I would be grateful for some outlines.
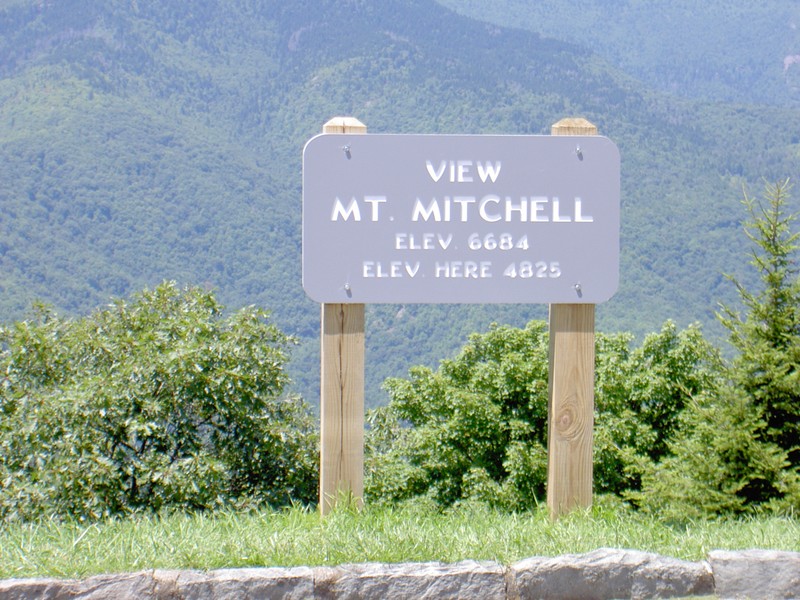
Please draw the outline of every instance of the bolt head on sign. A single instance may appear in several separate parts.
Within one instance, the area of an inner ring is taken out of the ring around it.
[[[616,145],[603,136],[549,136],[321,134],[308,141],[303,151],[303,286],[310,299],[323,303],[601,303],[614,295],[619,282],[620,158]]]

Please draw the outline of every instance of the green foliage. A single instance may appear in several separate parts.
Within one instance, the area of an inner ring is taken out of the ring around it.
[[[786,213],[788,181],[766,186],[763,200],[757,201],[745,195],[744,202],[749,217],[743,228],[753,246],[751,263],[759,272],[762,287],[754,292],[732,277],[741,297],[744,315],[724,305],[719,317],[730,333],[730,340],[738,352],[726,374],[727,378],[713,393],[693,394],[693,400],[680,415],[678,434],[669,443],[669,455],[660,463],[645,469],[641,494],[635,495],[644,509],[658,512],[673,519],[682,519],[769,510],[793,511],[800,507],[800,451],[798,444],[800,429],[800,283],[795,255],[800,234],[791,232],[795,215]]]
[[[507,26],[520,27],[548,36],[553,36],[590,48],[638,79],[655,88],[686,96],[749,103],[796,105],[800,97],[800,88],[797,84],[798,66],[783,62],[789,48],[796,52],[800,38],[792,24],[798,15],[798,7],[789,0],[767,0],[755,2],[713,0],[698,4],[689,0],[651,0],[647,2],[620,0],[612,3],[604,0],[585,0],[579,3],[548,0],[532,3],[525,0],[499,0],[489,3],[478,0],[437,0],[442,4],[469,16]]]
[[[455,359],[442,361],[438,373],[424,367],[412,368],[409,380],[391,379],[385,383],[392,400],[388,406],[370,414],[369,457],[367,495],[388,500],[400,500],[423,494],[430,496],[439,505],[449,505],[465,497],[493,497],[501,504],[518,503],[525,497],[529,506],[541,494],[546,456],[543,433],[546,429],[547,357],[546,330],[541,322],[532,322],[524,329],[494,327],[484,335],[472,334],[469,343]]]
[[[734,363],[733,376],[735,384],[746,393],[760,410],[767,425],[762,437],[786,451],[793,466],[800,467],[800,280],[797,254],[800,231],[792,231],[792,225],[798,216],[787,212],[789,181],[766,185],[763,199],[759,201],[745,195],[744,202],[750,218],[745,224],[745,231],[753,246],[751,263],[759,273],[761,284],[759,291],[751,291],[733,277],[746,312],[744,316],[724,306],[720,318],[730,333],[731,344],[740,352]]]
[[[800,112],[737,104],[748,99],[743,93],[784,87],[799,65],[782,72],[779,51],[788,53],[794,38],[756,33],[777,30],[772,19],[790,22],[785,0],[756,5],[742,1],[687,10],[683,3],[625,3],[610,20],[608,3],[447,2],[474,7],[482,18],[502,16],[514,27],[505,29],[462,17],[431,0],[368,2],[313,0],[253,2],[218,0],[198,6],[176,1],[82,0],[0,2],[0,317],[5,324],[21,318],[35,298],[52,304],[60,314],[85,315],[111,297],[123,297],[164,280],[213,286],[226,306],[270,306],[276,323],[301,341],[289,367],[296,388],[312,401],[318,389],[318,307],[304,296],[300,278],[301,148],[331,115],[350,114],[362,119],[372,132],[542,134],[562,116],[585,115],[619,146],[623,159],[620,291],[597,311],[599,330],[630,331],[641,337],[670,318],[682,327],[699,320],[711,339],[723,337],[712,311],[717,302],[736,299],[720,272],[741,273],[733,239],[738,231],[731,191],[745,181],[797,173]],[[520,327],[544,314],[542,307],[431,306],[370,308],[367,349],[377,366],[366,371],[369,406],[384,402],[380,382],[417,364],[431,365],[455,352],[470,331],[484,331],[492,321]],[[617,64],[640,61],[649,73],[686,77],[715,86],[721,73],[742,75],[734,83],[736,105],[691,103],[649,90],[591,53],[610,44],[625,51]],[[674,36],[679,28],[683,49],[701,50],[702,62],[680,63],[681,52],[664,53],[655,33]],[[752,30],[730,32],[743,21],[717,18],[721,10],[754,16]],[[730,43],[745,33],[770,45]],[[770,78],[770,86],[753,85],[747,73]],[[549,18],[572,27],[547,27]],[[538,35],[520,28],[538,26]]]
[[[527,509],[544,500],[547,460],[548,337],[545,323],[533,320],[523,329],[497,325],[484,334],[474,334],[455,359],[443,360],[437,372],[425,367],[413,367],[408,379],[389,379],[386,384],[391,400],[389,405],[371,412],[368,442],[367,494],[378,500],[398,501],[425,495],[443,507],[467,499],[478,499],[508,509]],[[640,347],[630,350],[630,336],[597,335],[595,486],[598,492],[622,496],[639,489],[645,467],[664,457],[678,428],[679,415],[692,396],[714,386],[719,372],[719,359],[695,326],[679,332],[673,323],[666,323],[660,333],[649,335]]]
[[[646,472],[641,493],[632,494],[644,511],[656,513],[669,520],[682,522],[693,519],[766,511],[791,512],[800,506],[800,480],[796,470],[790,469],[786,452],[774,443],[762,441],[766,424],[760,417],[761,410],[742,392],[725,386],[715,395],[700,394],[682,414],[680,431],[670,443],[670,453],[663,461]]]
[[[316,492],[316,432],[305,407],[295,399],[281,396],[287,379],[284,368],[291,339],[267,321],[267,312],[249,306],[226,317],[212,292],[166,283],[79,320],[64,319],[39,306],[33,319],[0,328],[0,377],[0,517],[28,519],[44,515],[69,516],[94,519],[104,515],[169,508],[204,509],[245,502],[275,505],[312,501]]]
[[[639,347],[629,350],[629,336],[598,336],[596,353],[595,402],[596,408],[594,486],[597,493],[610,493],[630,498],[630,492],[640,489],[642,475],[650,465],[658,463],[670,453],[670,443],[680,429],[680,414],[695,395],[717,387],[722,367],[718,352],[703,336],[698,326],[692,326],[679,331],[673,322],[666,322],[659,333],[649,334]]]

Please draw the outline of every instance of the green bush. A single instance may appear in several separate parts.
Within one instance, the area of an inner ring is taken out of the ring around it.
[[[409,379],[391,379],[385,384],[391,398],[389,405],[370,413],[371,428],[367,442],[367,472],[366,493],[374,500],[397,501],[426,495],[442,507],[471,498],[512,510],[529,508],[544,500],[547,465],[548,332],[544,322],[533,321],[523,329],[497,325],[484,334],[474,334],[455,359],[445,360],[436,372],[422,366],[411,369]],[[719,373],[719,358],[695,326],[680,332],[668,321],[659,333],[648,336],[640,347],[630,350],[631,336],[598,334],[595,394],[595,491],[622,496],[640,488],[642,472],[665,455],[678,426],[680,413],[691,397],[714,385]]]
[[[44,515],[94,518],[140,510],[203,509],[239,503],[267,503],[271,505],[314,501],[317,477],[317,434],[308,410],[298,399],[281,395],[287,379],[284,368],[291,339],[268,322],[266,312],[250,306],[226,317],[212,292],[166,283],[79,320],[60,318],[39,306],[34,319],[0,328],[0,416],[0,518],[29,519]]]
[[[594,488],[596,493],[613,494],[630,499],[630,492],[641,489],[642,474],[669,455],[671,442],[680,429],[680,417],[686,407],[696,395],[717,389],[722,371],[722,363],[717,351],[703,336],[699,327],[692,325],[681,331],[669,320],[659,332],[647,335],[641,345],[630,350],[630,336],[612,336],[598,335],[596,352],[594,458]]]
[[[545,475],[542,465],[546,465],[545,431],[547,415],[547,336],[543,323],[531,322],[526,328],[494,327],[484,335],[473,334],[456,359],[443,361],[437,373],[423,367],[412,368],[409,379],[388,379],[385,385],[391,399],[389,405],[369,414],[370,430],[367,437],[367,475],[365,490],[368,498],[394,501],[425,495],[444,507],[467,497],[488,498],[495,504],[514,505],[524,497],[532,502],[542,494]]]

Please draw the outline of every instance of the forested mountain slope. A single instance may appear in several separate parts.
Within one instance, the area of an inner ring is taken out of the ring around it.
[[[643,2],[632,0],[585,0],[581,2],[509,0],[499,0],[489,3],[478,0],[438,0],[442,4],[467,15],[501,25],[523,28],[545,36],[572,42],[590,48],[623,70],[651,86],[681,96],[741,103],[754,103],[797,107],[800,102],[800,6],[792,0],[765,0],[758,2],[712,0],[701,2],[690,0],[650,0]]]
[[[716,302],[736,297],[722,273],[743,273],[746,261],[739,231],[741,186],[798,174],[800,115],[792,110],[683,100],[649,90],[584,47],[465,18],[430,0],[293,1],[217,0],[192,5],[172,0],[7,0],[0,3],[0,306],[3,321],[22,318],[35,298],[52,304],[61,312],[83,314],[115,297],[170,279],[218,288],[221,301],[232,308],[254,303],[272,310],[279,327],[301,339],[292,370],[300,389],[313,404],[316,392],[319,308],[303,294],[300,277],[301,152],[304,144],[333,115],[357,116],[374,132],[542,134],[562,116],[585,116],[618,145],[622,156],[622,259],[620,292],[598,310],[600,329],[654,332],[669,317],[681,324],[699,320],[713,333]],[[546,314],[543,306],[369,306],[368,311],[368,405],[380,401],[379,385],[384,376],[402,374],[410,364],[434,363],[462,343],[466,335],[495,321],[517,325]]]

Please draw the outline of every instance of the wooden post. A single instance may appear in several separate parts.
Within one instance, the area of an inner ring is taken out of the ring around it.
[[[360,506],[363,502],[364,428],[365,304],[323,304],[321,308],[321,336],[320,469],[320,486],[319,505],[322,516],[329,513],[340,496],[344,494]],[[367,127],[355,118],[337,117],[323,125],[323,133],[366,133]]]
[[[553,520],[575,508],[588,508],[592,505],[594,380],[595,342],[595,306],[591,304],[551,304],[549,319],[550,348],[549,371],[547,505]],[[581,117],[560,120],[551,127],[551,135],[597,135],[597,127]]]

